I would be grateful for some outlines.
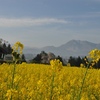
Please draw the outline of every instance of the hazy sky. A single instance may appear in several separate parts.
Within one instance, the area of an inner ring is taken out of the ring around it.
[[[91,42],[98,43],[100,43],[100,0],[0,0],[0,38],[1,38],[8,41],[11,44],[16,43],[14,42],[19,41],[22,43],[26,46],[33,47],[43,47],[48,45],[51,46],[59,46],[73,39],[80,40],[87,40]]]

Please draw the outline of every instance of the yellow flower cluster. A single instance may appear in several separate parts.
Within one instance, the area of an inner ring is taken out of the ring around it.
[[[96,49],[92,50],[89,52],[88,59],[89,57],[91,61],[92,60],[94,62],[98,62],[100,58],[100,50]]]
[[[14,50],[12,52],[14,60],[19,59],[22,54],[24,46],[23,45],[23,44],[18,41],[18,42],[15,43],[12,48]]]
[[[54,71],[49,69],[52,67],[50,66],[58,68],[58,66],[61,66],[61,63],[57,60],[53,60],[55,61],[51,61],[51,65],[35,64],[28,64],[24,63],[20,64],[16,64],[16,70],[13,84],[13,88],[11,88],[12,76],[12,72],[13,66],[12,64],[8,65],[9,64],[4,64],[0,65],[0,100],[50,100],[51,94],[51,85],[52,75],[51,71]],[[86,70],[85,68],[71,67],[63,67],[63,69],[57,72],[55,76],[54,77],[52,91],[52,96],[51,100],[77,100],[77,99],[82,82],[83,77]],[[85,82],[83,86],[81,97],[81,100],[100,100],[100,70],[92,69],[88,69],[88,72],[86,76]]]
[[[56,71],[60,71],[62,68],[62,62],[58,59],[53,59],[55,60],[51,60],[50,62],[52,69],[54,69]]]
[[[13,52],[18,52],[16,53],[22,54],[22,51],[24,47],[23,44],[18,41],[19,42],[16,42],[12,48],[13,50]]]
[[[13,94],[13,99],[16,99],[16,96],[18,91],[14,89],[11,89],[7,90],[6,96],[8,100],[11,100]]]

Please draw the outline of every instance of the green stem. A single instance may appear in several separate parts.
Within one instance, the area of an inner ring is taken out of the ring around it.
[[[81,95],[83,87],[85,80],[85,79],[88,71],[89,65],[88,63],[86,70],[86,71],[83,78],[82,85],[79,92],[78,99],[76,100],[80,100],[81,99]]]
[[[12,77],[11,88],[14,88],[14,79],[15,75],[16,63],[14,63],[14,65]]]
[[[13,90],[14,86],[14,80],[16,67],[16,60],[13,67],[15,68],[13,68],[12,77],[11,87]],[[12,93],[11,96],[10,100],[12,100]]]
[[[52,100],[53,92],[54,84],[53,86],[54,82],[54,79],[55,75],[54,71],[53,71],[51,84],[51,89],[50,96],[50,100]]]

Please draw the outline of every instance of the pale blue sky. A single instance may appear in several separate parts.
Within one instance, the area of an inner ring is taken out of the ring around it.
[[[37,47],[52,46],[59,46],[73,39],[80,40],[85,40],[96,43],[100,43],[100,0],[0,0],[0,38],[1,38],[8,41],[8,42],[12,44],[18,41],[22,42],[25,46],[33,47]]]

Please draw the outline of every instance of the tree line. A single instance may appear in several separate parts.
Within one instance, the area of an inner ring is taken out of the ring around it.
[[[50,64],[50,60],[57,59],[59,59],[62,63],[64,66],[69,65],[73,67],[75,66],[76,67],[87,67],[87,63],[88,62],[90,64],[90,65],[88,65],[93,67],[91,68],[100,68],[100,60],[96,63],[93,65],[91,65],[92,63],[89,62],[87,57],[86,56],[84,57],[79,57],[81,56],[75,57],[70,56],[67,60],[62,57],[58,55],[59,56],[56,56],[52,53],[51,52],[47,53],[45,51],[41,51],[41,53],[36,55],[31,61],[31,63],[35,63],[44,64]],[[87,58],[87,61],[87,62],[86,62],[85,58],[86,60]]]
[[[95,68],[100,68],[100,58],[97,63],[96,61],[95,63],[94,61],[94,65],[92,65],[93,62],[89,62],[88,58],[86,56],[84,57],[79,57],[81,56],[75,57],[71,57],[73,56],[69,57],[68,62],[70,65],[71,66],[83,67],[87,67],[89,63],[89,65],[90,67]]]
[[[75,57],[70,56],[67,60],[62,57],[58,55],[59,56],[55,56],[55,54],[50,52],[48,53],[44,52],[46,51],[40,51],[42,52],[38,54],[32,59],[31,59],[30,63],[34,63],[45,64],[50,64],[50,60],[57,59],[59,59],[65,67],[65,65],[69,65],[73,67],[73,66],[82,67],[87,66],[87,64],[85,60],[86,58],[88,62],[89,62],[86,56],[84,57],[79,57],[81,56]],[[5,54],[12,54],[12,48],[10,44],[6,44],[6,42],[2,43],[2,39],[0,39],[0,60],[2,57],[2,53],[4,57]],[[96,63],[91,67],[95,68],[100,68],[100,58],[97,63]],[[26,60],[24,54],[22,56],[23,61],[26,62]],[[91,66],[91,62],[90,65]]]

